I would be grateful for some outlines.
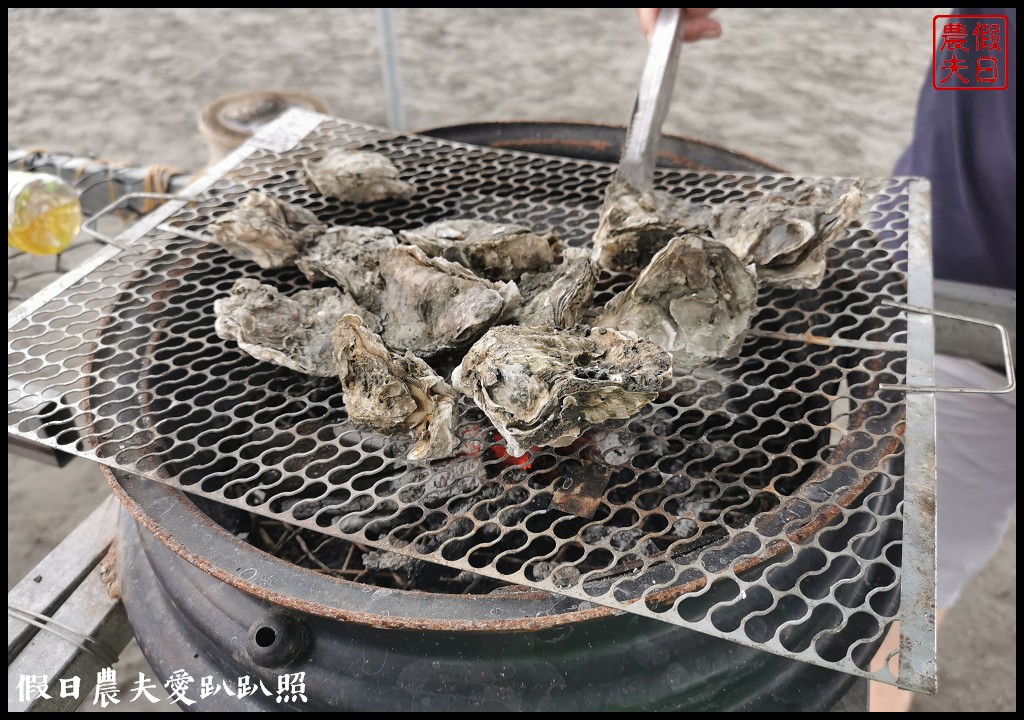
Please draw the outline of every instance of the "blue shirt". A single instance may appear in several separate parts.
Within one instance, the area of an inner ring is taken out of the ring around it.
[[[896,175],[917,175],[927,177],[932,185],[932,225],[934,270],[937,278],[1012,289],[1016,288],[1016,262],[1015,49],[1016,9],[974,9],[954,9],[954,14],[1007,15],[1008,89],[1000,91],[941,91],[933,89],[930,71],[919,99],[913,140],[895,167]]]

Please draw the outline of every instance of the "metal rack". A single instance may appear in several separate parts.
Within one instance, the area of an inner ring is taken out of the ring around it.
[[[447,217],[476,217],[556,230],[572,246],[590,242],[611,165],[487,149],[395,133],[293,110],[114,241],[91,260],[9,314],[9,433],[168,484],[212,500],[375,547],[680,625],[778,654],[918,689],[934,689],[934,408],[932,395],[884,389],[887,384],[931,385],[932,319],[883,303],[883,299],[928,306],[931,295],[926,184],[908,179],[879,180],[871,185],[860,221],[831,251],[826,281],[818,291],[763,291],[758,315],[739,357],[676,379],[651,406],[633,419],[599,426],[570,448],[534,450],[525,463],[509,463],[484,416],[464,403],[456,458],[423,468],[405,461],[406,442],[359,429],[347,420],[338,385],[259,363],[214,336],[212,302],[242,276],[258,277],[291,292],[307,282],[294,270],[264,271],[191,238],[252,187],[307,206],[331,224],[384,225],[396,230]],[[297,177],[299,162],[336,146],[376,150],[390,156],[419,191],[411,200],[357,208],[311,193]],[[703,202],[737,201],[802,179],[783,175],[661,171],[657,186]],[[869,668],[870,651],[892,620],[901,620],[900,655],[879,671]],[[557,510],[556,494],[592,493],[598,510],[592,520]],[[805,594],[806,581],[827,566],[848,569],[825,593]],[[594,303],[604,302],[629,282],[629,276],[605,274]]]

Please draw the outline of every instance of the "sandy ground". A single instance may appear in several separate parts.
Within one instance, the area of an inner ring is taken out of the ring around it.
[[[128,161],[200,168],[208,157],[194,120],[202,105],[225,93],[252,88],[296,88],[320,96],[337,115],[375,124],[385,124],[384,95],[379,77],[378,41],[373,10],[9,9],[9,147],[41,146]],[[834,175],[887,175],[910,136],[916,95],[930,59],[930,16],[946,10],[770,10],[721,10],[724,39],[685,47],[667,131],[695,136],[759,156],[794,172]],[[541,119],[621,123],[626,120],[646,48],[628,10],[408,10],[398,10],[397,21],[407,114],[411,128],[484,120]],[[940,692],[916,703],[918,710],[1016,710],[1015,525],[997,556],[969,586],[940,633]],[[9,456],[9,588],[100,500],[105,491],[97,471],[82,460],[56,471]],[[139,655],[129,653],[124,672],[134,673],[143,666]]]

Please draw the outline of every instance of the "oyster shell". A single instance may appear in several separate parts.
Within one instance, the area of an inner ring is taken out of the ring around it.
[[[521,325],[533,327],[569,328],[579,322],[593,294],[598,276],[596,267],[588,251],[575,248],[565,248],[561,264],[544,272],[524,274],[518,284],[522,297],[529,298],[515,313],[515,318]]]
[[[478,277],[458,264],[439,258],[430,258],[416,246],[396,246],[394,236],[384,228],[345,227],[325,235],[302,254],[296,265],[311,279],[332,278],[349,291],[359,304],[380,318],[382,325],[381,337],[388,347],[399,352],[410,351],[421,357],[432,357],[468,346],[493,324],[507,319],[520,302],[519,291],[514,283],[492,282]]]
[[[696,235],[686,235],[672,240],[656,254],[634,283],[610,300],[595,325],[635,332],[671,352],[676,366],[685,369],[700,368],[719,358],[730,356],[737,351],[756,311],[757,284],[752,265],[745,265],[724,245]]]
[[[707,205],[677,198],[660,191],[639,192],[625,185],[610,187],[595,240],[594,256],[600,265],[617,270],[645,267],[656,252],[675,236],[692,233],[709,236],[727,246],[742,260],[757,264],[758,279],[765,284],[794,288],[811,288],[819,286],[824,276],[826,250],[857,215],[862,201],[860,181],[833,184],[806,183],[743,203],[730,202]]]
[[[782,193],[774,193],[744,207],[728,204],[713,206],[709,226],[712,235],[728,247],[742,260],[756,264],[759,281],[770,285],[791,288],[817,288],[825,275],[827,250],[857,216],[862,203],[861,181],[842,186],[828,186],[821,184],[804,184],[795,190]],[[837,198],[840,187],[846,188]]]
[[[338,320],[344,315],[354,313],[362,317],[370,328],[379,327],[379,321],[371,314],[361,309],[350,296],[336,288],[324,288],[298,291],[289,298],[273,287],[249,278],[237,280],[228,296],[217,299],[214,304],[216,317],[215,332],[223,339],[236,341],[240,349],[256,358],[315,376],[328,377],[336,374],[331,337]]]
[[[492,280],[516,281],[524,272],[534,272],[549,268],[555,261],[553,246],[558,242],[555,233],[538,234],[524,227],[512,224],[493,223],[479,220],[457,219],[439,221],[417,229],[399,232],[400,239],[421,249],[430,257],[440,257],[460,264],[482,277]]]
[[[590,329],[579,326],[570,330],[552,330],[512,326],[494,327],[472,346],[451,377],[453,386],[473,399],[504,437],[510,453],[520,456],[532,446],[564,446],[578,438],[588,426],[608,420],[630,417],[656,397],[662,386],[671,376],[671,358],[664,350],[631,334],[605,328]]]
[[[479,278],[458,264],[439,258],[429,258],[416,246],[400,246],[388,252],[378,271],[382,289],[366,301],[365,306],[381,318],[383,326],[382,338],[390,348],[400,351],[410,351],[419,356],[428,358],[467,347],[495,323],[506,321],[521,301],[516,283],[492,282]]]
[[[456,444],[455,430],[457,397],[453,389],[423,361],[410,354],[402,356],[389,351],[376,333],[372,332],[357,315],[346,314],[337,322],[333,335],[333,354],[337,373],[341,379],[346,409],[352,420],[388,434],[411,432],[416,442],[408,454],[411,460],[429,460],[445,457],[451,454]]]
[[[317,192],[348,202],[361,203],[409,197],[415,193],[414,185],[400,179],[398,169],[387,156],[367,151],[331,150],[320,161],[303,161],[303,170],[306,183]]]
[[[377,271],[386,252],[397,247],[397,239],[389,229],[382,227],[352,226],[340,226],[332,229],[307,246],[296,260],[297,267],[312,281],[331,279],[341,285],[360,303],[375,296],[379,290],[379,279]]]
[[[628,185],[619,183],[609,186],[594,240],[593,257],[599,266],[617,271],[644,268],[650,260],[669,240],[687,230],[699,226],[706,217],[692,218],[694,212],[703,210],[704,206],[688,202],[661,191],[649,190],[641,193]]]
[[[219,218],[209,226],[208,232],[213,241],[237,258],[252,261],[264,269],[282,267],[292,263],[305,244],[320,235],[326,228],[311,211],[303,207],[282,201],[262,192],[253,191],[246,194],[235,209]]]

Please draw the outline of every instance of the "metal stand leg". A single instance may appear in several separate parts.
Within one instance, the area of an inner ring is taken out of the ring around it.
[[[111,665],[133,636],[109,563],[105,562],[116,533],[120,506],[113,497],[105,501],[34,568],[8,595],[8,711],[51,711],[74,710],[95,686],[98,671]],[[80,677],[77,695],[62,697],[61,678]],[[44,683],[43,693],[38,692],[36,683]]]

